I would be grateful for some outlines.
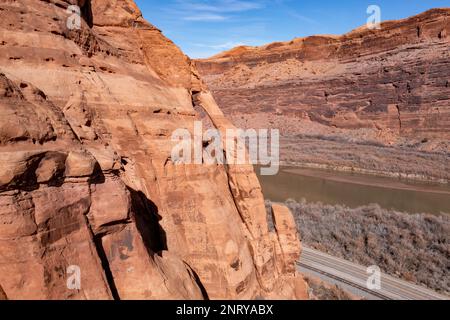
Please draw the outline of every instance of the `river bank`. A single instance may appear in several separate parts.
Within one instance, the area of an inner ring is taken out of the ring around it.
[[[313,138],[283,137],[280,142],[281,148],[281,164],[288,166],[297,166],[315,169],[324,169],[338,172],[364,174],[369,176],[384,177],[419,182],[439,183],[445,185],[450,185],[450,154],[446,152],[433,152],[420,150],[416,147],[398,146],[388,146],[366,143],[357,143],[339,140],[335,141]]]
[[[308,163],[289,161],[282,161],[281,164],[282,166],[291,167],[296,167],[306,169],[315,169],[322,170],[333,171],[337,173],[344,173],[357,174],[369,176],[374,177],[380,177],[396,179],[401,180],[407,182],[421,182],[431,184],[437,184],[443,186],[450,186],[450,180],[443,178],[438,178],[421,174],[413,173],[394,172],[379,170],[373,170],[352,166],[340,166],[329,164],[312,163]]]

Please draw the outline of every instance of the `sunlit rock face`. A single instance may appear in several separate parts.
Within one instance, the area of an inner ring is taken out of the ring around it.
[[[316,36],[295,39],[289,42],[274,43],[261,47],[239,47],[205,60],[196,61],[197,67],[213,92],[214,96],[226,115],[266,114],[301,120],[306,119],[332,128],[377,130],[382,134],[393,136],[450,139],[450,56],[449,51],[450,9],[441,9],[433,9],[422,14],[403,20],[382,23],[380,29],[371,30],[362,27],[342,36]]]
[[[194,121],[208,121],[221,130],[231,127],[198,75],[190,60],[156,28],[144,20],[134,1],[17,0],[0,2],[0,298],[17,299],[203,299],[306,298],[306,285],[292,266],[298,257],[291,250],[299,247],[298,238],[269,232],[261,188],[251,166],[221,165],[175,165],[171,158],[171,133],[180,127],[193,131]],[[80,28],[73,29],[67,20],[73,18],[73,11],[67,9],[69,5],[80,5]],[[294,230],[294,225],[285,225],[280,230]],[[292,222],[283,213],[283,221]],[[72,281],[78,274],[80,282]]]

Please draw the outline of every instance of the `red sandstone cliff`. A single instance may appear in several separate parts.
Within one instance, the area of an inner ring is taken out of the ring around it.
[[[158,30],[143,19],[139,10],[131,0],[110,1],[102,0],[18,0],[0,2],[0,289],[0,296],[16,299],[199,299],[306,298],[306,288],[302,278],[296,274],[293,265],[300,252],[300,242],[291,232],[295,229],[289,212],[282,208],[274,207],[275,223],[280,224],[276,233],[269,232],[261,188],[251,166],[176,165],[171,162],[171,132],[177,128],[191,128],[202,112],[221,131],[231,127],[200,80],[190,60]],[[80,4],[83,18],[81,30],[69,30],[66,24],[68,4]],[[80,266],[81,287],[78,291],[66,287],[68,266]]]
[[[380,30],[369,30],[363,27],[342,36],[314,36],[281,43],[274,43],[261,47],[239,47],[205,60],[196,61],[196,65],[210,87],[217,101],[227,115],[260,113],[285,115],[289,118],[308,119],[332,127],[352,129],[365,128],[391,132],[395,135],[424,139],[437,138],[450,139],[450,41],[450,9],[432,9],[420,15],[403,20],[384,22]]]

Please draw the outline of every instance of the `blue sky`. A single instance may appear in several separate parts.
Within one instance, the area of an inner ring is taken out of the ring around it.
[[[381,9],[381,20],[387,20],[404,18],[435,7],[446,7],[450,6],[450,0],[299,0],[135,0],[143,13],[144,17],[157,27],[161,29],[166,36],[172,40],[188,55],[193,58],[200,58],[207,57],[239,45],[260,45],[276,41],[286,41],[294,38],[317,34],[342,34],[365,24],[369,15],[366,12],[369,5],[378,5]]]

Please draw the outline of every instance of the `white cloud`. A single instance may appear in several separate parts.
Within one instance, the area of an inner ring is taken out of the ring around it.
[[[232,18],[231,14],[237,14],[248,11],[260,9],[264,7],[264,1],[236,0],[214,0],[208,1],[192,0],[188,1],[184,0],[175,0],[176,5],[171,7],[169,10],[172,14],[178,16],[185,21],[202,21],[215,22],[224,21]]]
[[[204,13],[205,14],[200,14],[187,16],[183,17],[183,20],[190,21],[210,21],[208,22],[215,21],[223,21],[228,19],[228,17],[221,15],[216,14]]]
[[[296,13],[298,12],[290,11],[288,14],[294,18],[307,23],[313,24],[317,24],[319,23],[315,20],[306,16]]]
[[[208,3],[201,1],[191,1],[177,0],[178,4],[183,8],[194,11],[206,12],[223,13],[243,12],[246,11],[259,9],[264,7],[264,3],[261,1],[253,1],[231,0],[220,0],[208,1]]]

